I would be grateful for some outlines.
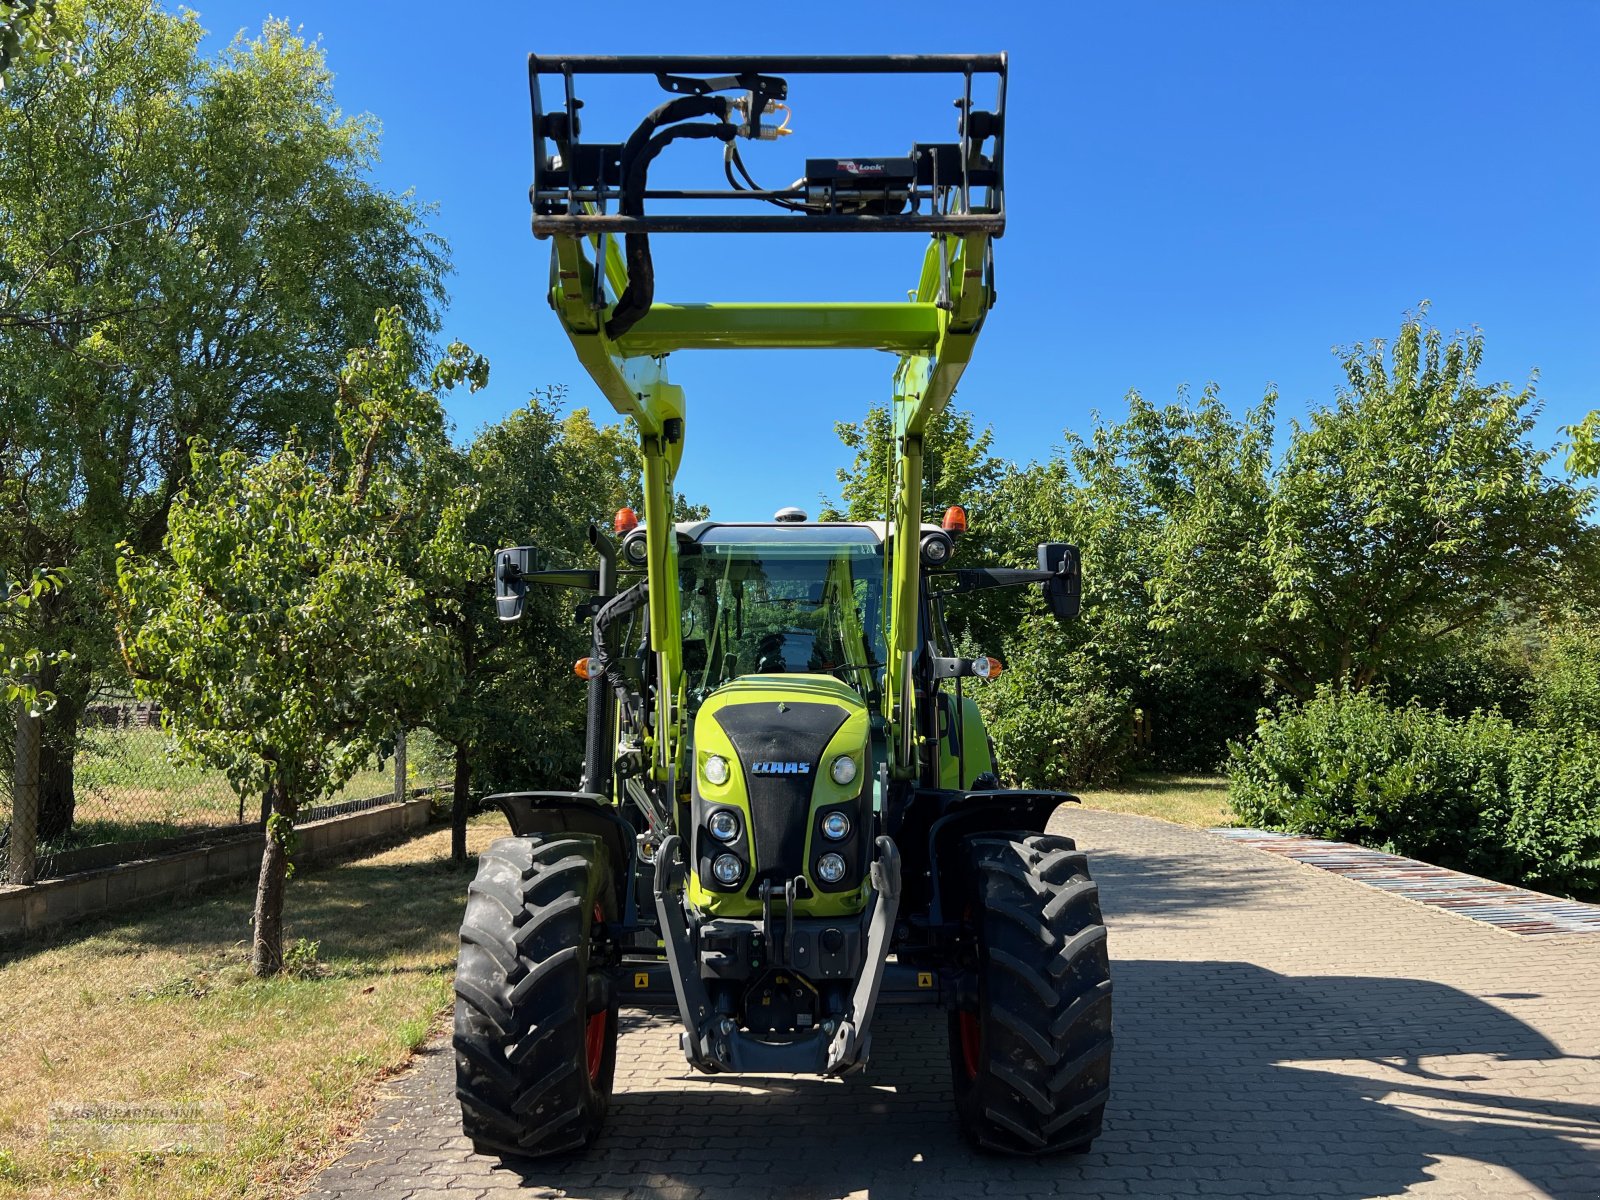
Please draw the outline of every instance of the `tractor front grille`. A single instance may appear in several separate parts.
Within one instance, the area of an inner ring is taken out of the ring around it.
[[[827,703],[783,701],[728,705],[713,715],[730,740],[739,758],[749,799],[752,842],[758,869],[752,874],[749,895],[757,895],[764,879],[780,884],[802,873],[813,786],[827,745],[850,715],[843,706]],[[760,763],[805,763],[806,773],[757,773],[753,768]]]

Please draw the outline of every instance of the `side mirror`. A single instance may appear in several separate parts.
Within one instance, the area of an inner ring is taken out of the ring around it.
[[[1038,561],[1041,570],[1050,573],[1051,578],[1041,585],[1052,612],[1058,621],[1065,622],[1078,616],[1081,608],[1081,562],[1078,547],[1063,543],[1047,543],[1038,545]]]
[[[520,619],[527,590],[525,575],[538,569],[540,557],[537,547],[526,546],[497,550],[494,557],[494,576],[497,616],[502,621],[514,621]]]

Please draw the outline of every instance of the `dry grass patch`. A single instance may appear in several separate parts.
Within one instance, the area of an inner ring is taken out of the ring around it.
[[[0,1196],[279,1197],[321,1162],[364,1110],[379,1079],[404,1064],[451,1001],[456,936],[470,873],[448,863],[449,831],[441,830],[367,858],[305,873],[288,884],[286,938],[299,946],[294,971],[271,981],[254,980],[246,969],[251,890],[242,886],[196,901],[144,910],[129,919],[73,928],[52,941],[9,948],[0,962]],[[178,1154],[95,1154],[50,1147],[46,1137],[49,1105],[74,1102],[218,1105],[223,1115],[221,1150]],[[507,831],[498,815],[475,820],[470,832],[473,852]]]
[[[1195,828],[1210,828],[1234,823],[1235,817],[1227,798],[1228,784],[1224,776],[1149,774],[1133,777],[1117,786],[1082,790],[1077,793],[1086,808],[1148,816]]]

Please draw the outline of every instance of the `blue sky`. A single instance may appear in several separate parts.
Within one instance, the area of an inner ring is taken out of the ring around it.
[[[375,113],[385,126],[380,179],[439,205],[434,227],[450,241],[456,265],[445,329],[491,358],[491,387],[451,405],[463,435],[509,412],[540,384],[568,384],[570,402],[609,411],[581,371],[544,300],[549,250],[528,233],[529,131],[525,53],[613,53],[1010,51],[1009,230],[997,246],[998,302],[955,401],[994,427],[998,453],[1021,462],[1048,454],[1065,428],[1088,429],[1092,411],[1117,416],[1131,387],[1158,401],[1214,380],[1237,411],[1276,383],[1285,420],[1334,395],[1340,376],[1331,347],[1392,333],[1420,300],[1444,329],[1481,326],[1489,344],[1483,376],[1520,382],[1538,369],[1542,442],[1600,403],[1600,100],[1593,59],[1600,37],[1600,5],[1589,0],[1292,3],[1255,0],[1042,4],[811,4],[750,6],[460,4],[195,1],[216,45],[271,12],[323,37],[342,106]],[[670,374],[689,391],[688,445],[679,486],[722,518],[761,518],[783,503],[815,507],[845,456],[831,429],[888,396],[893,359],[875,353],[706,352],[673,356]],[[660,299],[900,299],[915,282],[923,245],[916,235],[745,237],[654,239]],[[882,154],[953,136],[953,80],[846,102],[810,81],[790,80],[800,137],[745,153],[759,179],[788,183],[805,154]],[[621,96],[610,114],[595,94],[587,137],[621,140],[654,96]],[[714,155],[673,148],[675,178],[721,180]]]

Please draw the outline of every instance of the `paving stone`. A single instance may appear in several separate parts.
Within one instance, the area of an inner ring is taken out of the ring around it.
[[[1399,1195],[1445,1200],[1482,1197],[1600,1198],[1600,938],[1579,932],[1523,936],[1214,835],[1141,818],[1065,808],[1051,825],[1088,849],[1106,910],[1116,990],[1116,1056],[1106,1133],[1089,1154],[1038,1161],[998,1159],[973,1153],[960,1140],[950,1105],[943,1020],[934,1013],[888,1008],[879,1016],[870,1071],[854,1080],[699,1078],[682,1063],[675,1024],[659,1016],[626,1013],[611,1121],[583,1157],[515,1166],[463,1153],[448,1046],[433,1043],[391,1088],[342,1161],[308,1186],[314,1200],[374,1200],[442,1188],[443,1194],[617,1200],[667,1196],[716,1200],[1011,1196],[1252,1196],[1368,1200]]]

